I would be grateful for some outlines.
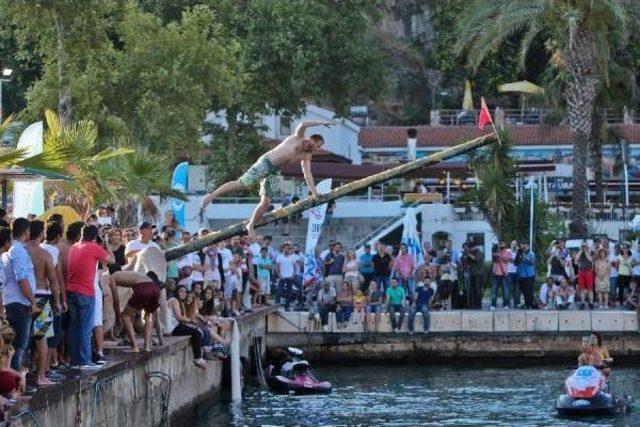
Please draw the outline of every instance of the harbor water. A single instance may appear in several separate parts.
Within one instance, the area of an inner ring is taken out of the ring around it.
[[[314,371],[319,379],[331,381],[334,386],[332,395],[299,397],[274,395],[260,388],[245,389],[242,402],[238,404],[217,404],[198,420],[196,427],[223,426],[495,426],[640,426],[640,408],[626,415],[574,419],[558,418],[554,409],[555,398],[563,392],[564,379],[572,372],[567,367],[535,366],[524,368],[497,368],[475,367],[470,363],[463,366],[428,366],[398,362],[392,365],[375,365],[349,366],[331,365],[317,366]],[[628,368],[615,368],[611,376],[610,386],[614,394],[632,395],[636,401],[640,398],[640,367]],[[527,364],[523,358],[520,364]]]

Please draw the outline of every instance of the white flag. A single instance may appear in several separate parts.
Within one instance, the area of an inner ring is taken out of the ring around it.
[[[417,212],[417,208],[408,208],[403,219],[403,231],[401,243],[407,245],[408,252],[413,258],[415,266],[423,265],[424,261],[424,256],[418,233],[416,216]]]
[[[305,257],[304,268],[303,283],[308,283],[318,279],[317,271],[318,267],[316,262],[315,251],[320,235],[326,212],[327,204],[323,204],[315,207],[309,210],[309,215],[307,235],[305,247]],[[321,194],[327,194],[331,189],[332,179],[327,179],[320,182],[317,186],[317,191]]]
[[[28,214],[40,215],[44,213],[44,202],[43,181],[14,181],[13,211],[13,217],[27,217]],[[39,121],[26,128],[21,135],[17,144],[18,149],[22,148],[26,150],[26,156],[29,157],[43,152],[43,122]]]

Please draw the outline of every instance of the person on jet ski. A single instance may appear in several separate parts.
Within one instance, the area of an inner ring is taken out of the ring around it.
[[[606,345],[604,344],[603,339],[601,334],[597,332],[593,332],[592,336],[596,341],[596,351],[600,354],[602,361],[603,365],[606,367],[602,369],[603,373],[608,376],[612,370],[608,367],[613,363],[613,359],[610,354]]]
[[[582,352],[578,358],[578,365],[582,366],[585,365],[590,365],[600,369],[602,368],[603,362],[602,358],[596,346],[597,344],[595,337],[591,336],[587,336],[582,338]]]

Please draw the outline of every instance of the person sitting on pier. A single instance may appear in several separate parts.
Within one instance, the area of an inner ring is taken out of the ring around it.
[[[554,276],[549,276],[546,278],[546,282],[541,285],[539,296],[539,308],[544,309],[553,309],[556,300],[556,296],[559,290],[557,285],[554,280]]]
[[[566,277],[563,277],[560,282],[560,286],[557,290],[556,295],[556,309],[560,310],[574,309],[575,299],[575,290],[569,283]]]
[[[187,291],[186,287],[182,285],[177,285],[175,292],[175,296],[167,301],[168,307],[168,320],[167,318],[168,332],[174,336],[190,336],[195,366],[205,369],[205,361],[202,357],[203,336],[202,332],[195,324],[194,320],[187,316]]]
[[[295,134],[289,136],[274,148],[260,157],[238,180],[228,182],[222,185],[212,192],[204,196],[201,203],[202,210],[215,199],[223,195],[252,187],[259,183],[261,199],[246,226],[249,236],[254,236],[254,227],[266,211],[277,193],[278,178],[280,169],[285,165],[300,162],[303,174],[310,191],[314,197],[318,196],[311,170],[311,160],[313,153],[322,147],[324,140],[320,134],[313,134],[308,139],[305,135],[306,128],[323,125],[327,127],[334,125],[332,121],[303,121],[296,129]]]
[[[385,292],[382,288],[375,280],[371,280],[369,286],[369,293],[367,299],[367,315],[365,323],[365,331],[378,331],[381,317],[382,308],[385,296]],[[372,320],[372,315],[373,317],[373,323]]]
[[[9,324],[0,326],[0,395],[5,396],[8,398],[27,402],[30,398],[24,395],[26,388],[26,376],[28,369],[24,368],[20,373],[11,368],[11,361],[15,351],[13,344],[15,337],[15,333]]]
[[[402,326],[405,314],[406,293],[403,287],[398,286],[398,280],[395,278],[391,278],[391,286],[387,289],[386,294],[390,319],[393,332],[399,332]],[[396,322],[395,313],[399,313],[399,318]]]

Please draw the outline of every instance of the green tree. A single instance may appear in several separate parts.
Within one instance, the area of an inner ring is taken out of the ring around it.
[[[269,112],[284,112],[293,115],[301,113],[307,100],[330,106],[343,115],[353,102],[366,100],[379,94],[383,87],[384,72],[379,55],[367,38],[369,25],[376,13],[376,3],[364,0],[348,0],[337,2],[329,0],[208,0],[222,27],[222,41],[239,45],[237,74],[242,81],[231,102],[225,103],[214,102],[214,106],[226,111],[227,128],[222,132],[214,132],[210,147],[211,155],[224,165],[243,165],[251,161],[257,148],[256,120],[261,114]],[[226,169],[211,169],[214,180],[221,181],[228,174]]]
[[[521,33],[521,58],[527,58],[530,46],[537,39],[542,38],[550,51],[553,61],[567,73],[567,83],[562,95],[566,103],[574,147],[572,208],[574,220],[571,229],[572,235],[585,235],[587,230],[587,192],[586,169],[589,143],[593,128],[594,103],[597,92],[596,87],[599,79],[607,80],[607,64],[611,57],[612,46],[616,46],[615,38],[619,36],[621,29],[629,30],[640,26],[640,8],[635,0],[560,0],[556,1],[540,0],[510,0],[499,2],[474,0],[465,10],[457,26],[460,36],[456,45],[456,52],[465,51],[471,65],[477,68],[489,53],[495,51],[514,34]]]
[[[101,204],[110,204],[117,205],[131,201],[146,201],[151,193],[155,193],[163,197],[185,197],[170,187],[170,176],[167,172],[172,165],[166,156],[152,154],[140,147],[125,146],[103,149],[98,146],[98,127],[93,121],[84,120],[64,125],[54,111],[46,110],[46,128],[42,153],[20,161],[20,165],[39,168],[46,164],[47,169],[66,174],[71,180],[48,185],[56,192],[58,202],[72,206],[84,216],[90,209]]]
[[[75,112],[81,117],[94,118],[101,102],[101,86],[108,85],[113,67],[111,65],[111,43],[109,33],[112,22],[106,17],[116,15],[124,0],[0,0],[0,18],[11,31],[17,43],[18,48],[17,57],[22,58],[36,57],[42,60],[42,76],[30,89],[27,95],[29,117],[40,117],[44,108],[56,108],[63,123],[71,123]]]
[[[511,148],[511,141],[508,131],[499,131],[501,143],[495,144],[474,154],[471,160],[472,167],[476,173],[479,181],[479,186],[470,190],[463,199],[478,206],[497,237],[508,242],[514,240],[521,242],[529,242],[530,197],[524,197],[520,200],[516,199],[512,186],[516,177],[516,165],[510,154]],[[537,256],[539,271],[543,271],[546,261],[543,256],[551,241],[565,234],[564,225],[549,209],[548,205],[540,200],[536,194],[534,198],[533,249]]]
[[[20,119],[30,121],[39,119],[45,109],[56,108],[63,122],[70,123],[74,116],[97,123],[102,146],[108,145],[122,136],[159,152],[196,157],[201,146],[199,130],[212,99],[225,100],[237,88],[233,64],[237,55],[233,41],[222,45],[216,36],[217,26],[214,13],[204,5],[184,11],[178,20],[165,24],[156,15],[142,12],[134,3],[121,0],[66,0],[42,2],[24,0],[16,4],[7,0],[0,0],[0,18],[9,24],[5,33],[10,33],[18,44],[18,56],[41,58],[43,65],[42,75],[30,88],[26,96],[29,102]]]
[[[168,153],[173,156],[183,156],[198,160],[201,149],[201,127],[206,114],[212,104],[218,107],[229,103],[241,84],[236,72],[237,44],[232,41],[223,44],[218,35],[220,29],[214,18],[212,10],[205,6],[198,6],[184,12],[180,21],[173,21],[164,25],[159,17],[149,13],[144,13],[133,6],[129,6],[122,20],[116,26],[122,48],[115,56],[114,67],[119,74],[108,91],[103,94],[105,104],[113,117],[124,122],[129,135],[132,139],[156,152]]]

